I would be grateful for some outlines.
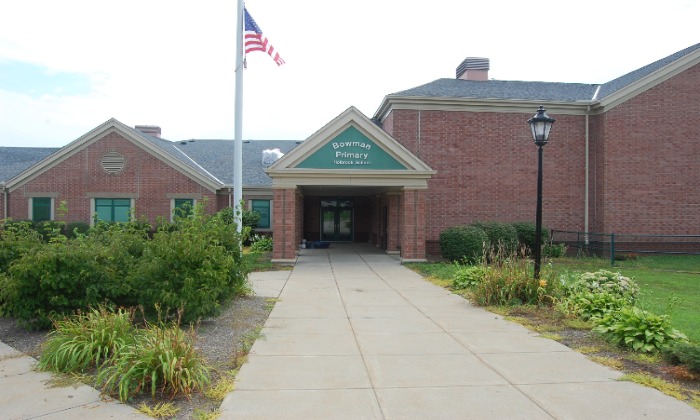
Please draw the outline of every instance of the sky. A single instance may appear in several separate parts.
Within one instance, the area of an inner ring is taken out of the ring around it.
[[[697,20],[700,16],[700,0],[667,0],[663,2],[615,0],[536,2],[517,0],[434,0],[422,2],[391,0],[248,0],[245,6],[286,63],[278,67],[269,56],[259,52],[248,54],[243,84],[243,139],[306,139],[351,105],[371,118],[385,96],[442,78],[454,78],[457,65],[466,57],[489,57],[492,79],[601,84],[700,42]],[[234,138],[236,0],[122,0],[118,2],[71,0],[4,0],[0,15],[0,146],[61,147],[113,117],[129,125],[159,125],[166,140]]]

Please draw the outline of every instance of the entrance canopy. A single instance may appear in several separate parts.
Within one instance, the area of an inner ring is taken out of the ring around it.
[[[308,193],[319,192],[323,186],[334,186],[345,191],[349,187],[372,187],[378,191],[382,190],[407,188],[414,189],[427,189],[427,181],[435,172],[428,166],[354,107],[350,107],[286,155],[269,167],[266,171],[273,181],[273,188],[291,188],[300,187]]]

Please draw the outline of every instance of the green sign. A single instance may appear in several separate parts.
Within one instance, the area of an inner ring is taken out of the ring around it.
[[[406,170],[405,166],[400,163],[354,127],[350,126],[295,167],[310,169],[359,169]]]

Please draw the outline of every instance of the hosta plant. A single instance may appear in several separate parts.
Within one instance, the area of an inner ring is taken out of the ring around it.
[[[682,333],[671,326],[667,316],[658,316],[636,307],[628,306],[617,311],[609,313],[598,321],[594,331],[601,333],[607,340],[622,347],[641,352],[654,352],[676,342],[687,342],[687,337]]]
[[[627,299],[630,303],[634,303],[639,293],[639,287],[633,280],[618,273],[611,272],[606,270],[601,270],[594,272],[586,272],[580,275],[578,279],[573,284],[569,285],[569,294],[575,294],[580,292],[603,293],[607,293]]]
[[[617,311],[626,306],[630,305],[629,301],[622,297],[606,292],[599,293],[585,292],[580,292],[575,294],[567,296],[558,304],[558,308],[567,314],[582,318],[584,320],[601,318],[609,313]]]
[[[455,290],[459,290],[474,286],[481,282],[488,268],[483,266],[463,266],[455,263],[457,269],[454,274],[452,284],[452,288]]]

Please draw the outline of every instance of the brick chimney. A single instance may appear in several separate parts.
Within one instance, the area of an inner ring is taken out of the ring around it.
[[[161,129],[159,126],[149,125],[136,125],[134,128],[144,134],[159,138],[161,138]]]
[[[488,71],[490,67],[488,58],[472,57],[467,57],[456,69],[456,79],[479,81],[488,81]]]

